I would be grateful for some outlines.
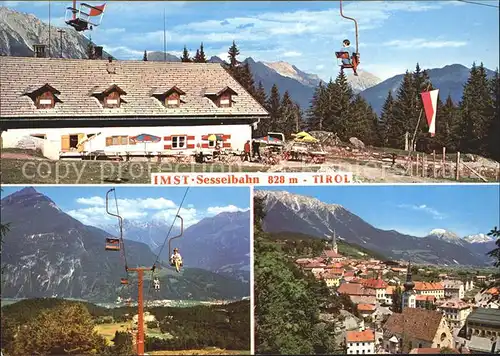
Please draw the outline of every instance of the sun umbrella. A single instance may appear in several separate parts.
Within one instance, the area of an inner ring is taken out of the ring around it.
[[[222,136],[213,134],[212,134],[208,136],[208,141],[223,141],[223,140]]]
[[[137,142],[148,143],[157,142],[161,141],[161,137],[156,136],[148,134],[141,134],[131,138],[133,141]]]
[[[282,143],[282,141],[274,137],[268,136],[257,138],[254,140],[260,143],[270,144],[281,145]]]

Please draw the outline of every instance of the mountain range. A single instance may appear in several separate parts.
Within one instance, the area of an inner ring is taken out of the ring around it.
[[[378,253],[392,259],[401,260],[411,259],[414,263],[448,265],[470,265],[483,266],[488,265],[492,262],[485,255],[493,241],[477,240],[477,236],[471,236],[461,239],[444,230],[438,229],[431,231],[426,237],[417,237],[403,234],[393,230],[389,231],[376,228],[340,205],[324,203],[315,198],[282,191],[275,191],[255,190],[255,197],[262,200],[266,215],[262,225],[265,232],[288,232],[299,233],[320,238],[330,236],[335,232],[340,239]]]
[[[302,71],[292,64],[285,62],[269,62],[257,61],[249,57],[242,62],[248,62],[254,77],[255,83],[262,82],[268,94],[273,84],[277,85],[281,94],[288,90],[293,100],[297,102],[304,111],[308,109],[315,89],[322,80],[316,75]],[[0,54],[14,56],[33,56],[33,44],[48,43],[49,26],[33,16],[0,6]],[[345,72],[354,92],[358,93],[368,101],[376,112],[380,115],[381,109],[389,91],[396,91],[403,78],[403,73],[383,81],[361,67],[357,78],[349,72]],[[440,89],[440,97],[443,102],[449,94],[456,103],[462,98],[463,86],[468,78],[469,68],[459,64],[451,64],[441,68],[428,69],[430,78],[434,86]],[[62,49],[62,57],[67,58],[86,58],[86,49],[90,41],[71,28],[65,27],[65,33],[61,44],[57,27],[51,26],[50,53],[55,57],[59,57]],[[165,56],[163,52],[148,52],[148,60],[155,61],[163,61]],[[214,56],[207,61],[220,64],[224,59]],[[167,54],[167,61],[180,61],[180,58],[171,54]],[[338,72],[338,67],[332,67],[332,77],[335,78]],[[494,73],[488,69],[487,74],[490,76]],[[107,57],[109,53],[103,53]]]
[[[123,290],[120,284],[120,278],[127,277],[124,266],[125,261],[120,252],[104,251],[105,237],[110,237],[109,233],[97,227],[85,225],[64,212],[48,197],[38,192],[29,186],[1,199],[1,214],[2,224],[9,223],[9,230],[3,239],[2,254],[2,296],[9,298],[46,297],[53,296],[101,301],[113,301]],[[193,268],[187,264],[180,274],[163,265],[159,266],[158,274],[162,284],[161,293],[156,296],[168,299],[196,299],[200,300],[241,298],[249,295],[249,284],[230,277],[199,268]],[[146,244],[126,239],[126,261],[129,267],[152,265],[157,257]],[[135,279],[132,272],[128,277],[132,287]],[[145,291],[149,290],[150,285],[146,280]],[[150,279],[150,274],[146,273],[146,278]]]

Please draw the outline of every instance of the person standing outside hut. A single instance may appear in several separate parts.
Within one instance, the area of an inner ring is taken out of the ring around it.
[[[247,161],[247,159],[250,163],[251,159],[251,149],[250,140],[247,140],[244,146],[244,154],[243,161]]]
[[[260,144],[256,139],[252,140],[252,158],[254,158],[257,156],[259,160],[261,160],[260,149]]]

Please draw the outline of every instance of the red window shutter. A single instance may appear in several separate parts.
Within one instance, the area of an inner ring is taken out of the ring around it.
[[[165,144],[167,145],[164,145],[164,149],[167,150],[171,149],[173,147],[169,144]]]
[[[208,143],[202,143],[202,148],[209,148],[209,147]]]
[[[164,136],[164,141],[171,141],[172,140],[172,136]]]
[[[204,141],[208,140],[208,136],[210,135],[203,135],[202,138],[202,140],[206,140]]]
[[[187,140],[195,140],[195,136],[187,136]]]
[[[187,149],[194,149],[195,148],[195,144],[187,144]]]
[[[230,148],[231,147],[231,143],[227,142],[224,142],[223,145],[224,148]]]

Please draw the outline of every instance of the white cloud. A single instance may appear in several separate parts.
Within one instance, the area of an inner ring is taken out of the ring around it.
[[[0,6],[4,6],[6,7],[13,8],[20,4],[20,1],[2,1],[1,3],[0,1]]]
[[[386,42],[383,45],[388,47],[400,49],[412,49],[435,48],[453,48],[462,47],[468,44],[464,41],[454,41],[432,40],[428,40],[420,38],[404,40],[394,40]]]
[[[413,210],[425,212],[433,217],[433,219],[440,220],[445,219],[446,215],[433,208],[426,205],[427,204],[414,205],[402,204],[397,206],[400,208],[411,209]]]
[[[126,220],[156,221],[160,220],[170,225],[178,212],[179,208],[173,201],[163,198],[146,198],[142,199],[118,199],[118,206],[120,215]],[[117,218],[106,213],[105,199],[97,195],[92,197],[81,197],[76,199],[76,202],[82,206],[72,210],[68,211],[68,214],[87,225],[98,226],[103,226],[117,222]],[[208,216],[213,216],[223,212],[230,212],[245,211],[249,208],[243,209],[234,205],[210,207],[205,210],[197,210],[194,204],[189,204],[179,210],[179,214],[183,219],[186,228],[198,222]],[[109,202],[109,208],[110,212],[115,213],[116,209],[114,200]],[[176,225],[181,224],[177,220]]]
[[[298,57],[302,56],[302,53],[295,51],[289,51],[284,53],[283,52],[283,57]]]
[[[316,65],[315,69],[320,70],[322,70],[325,66],[322,64],[318,64],[320,65]]]
[[[215,215],[219,214],[223,212],[241,212],[249,210],[248,208],[240,208],[234,205],[230,205],[226,206],[221,207],[221,206],[210,207],[207,209],[207,213],[211,215]]]

